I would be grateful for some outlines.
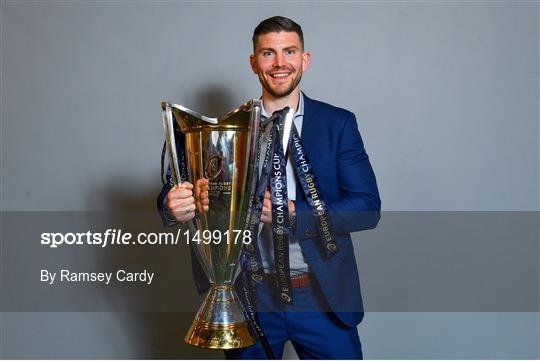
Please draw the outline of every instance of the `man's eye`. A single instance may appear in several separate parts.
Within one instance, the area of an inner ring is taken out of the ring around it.
[[[296,51],[291,49],[292,50],[288,50],[287,53],[288,55],[292,55],[296,54]]]
[[[263,56],[267,57],[272,55],[272,52],[268,51],[264,51],[266,52],[263,52]]]

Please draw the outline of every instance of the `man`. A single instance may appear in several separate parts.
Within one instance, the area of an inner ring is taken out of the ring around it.
[[[265,224],[258,241],[267,278],[257,290],[259,320],[276,357],[282,358],[284,343],[290,339],[300,359],[362,359],[361,345],[356,328],[363,316],[363,310],[355,258],[350,233],[375,228],[380,216],[380,202],[376,181],[359,133],[354,115],[350,112],[309,98],[300,91],[300,83],[303,73],[309,68],[311,53],[304,50],[303,32],[300,26],[289,18],[277,16],[262,21],[254,30],[253,39],[254,54],[250,58],[252,70],[258,77],[262,87],[263,117],[287,106],[295,110],[294,122],[318,182],[322,197],[328,209],[339,251],[328,259],[321,248],[321,236],[317,230],[315,220],[288,155],[287,174],[290,212],[296,220],[296,231],[290,242],[290,275],[293,288],[293,305],[280,302],[275,289],[275,276],[270,225],[272,221],[270,192],[266,192],[261,220]],[[165,204],[178,221],[192,219],[195,207],[190,184],[183,189],[163,190],[158,204]],[[267,358],[260,341],[253,346],[226,352],[226,358],[257,359]]]

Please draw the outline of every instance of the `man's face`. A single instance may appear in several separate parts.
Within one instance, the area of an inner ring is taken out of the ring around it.
[[[255,54],[251,55],[250,60],[251,66],[255,74],[257,74],[262,85],[266,92],[277,98],[285,97],[292,93],[299,85],[303,72],[308,68],[310,60],[310,52],[303,52],[299,36],[294,32],[281,31],[263,34],[258,37],[256,44]]]

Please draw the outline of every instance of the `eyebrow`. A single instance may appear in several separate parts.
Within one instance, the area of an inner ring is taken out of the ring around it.
[[[291,46],[283,48],[284,51],[293,50],[301,50],[296,46]],[[262,48],[261,47],[260,52],[267,51],[271,51],[273,52],[277,51],[273,48]]]

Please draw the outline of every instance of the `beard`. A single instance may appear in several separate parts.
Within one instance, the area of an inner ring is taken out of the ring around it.
[[[283,90],[279,90],[271,87],[269,83],[262,75],[258,74],[259,81],[265,90],[271,95],[276,98],[280,98],[285,97],[292,93],[293,90],[297,87],[301,80],[302,76],[302,72],[299,72],[292,80],[289,86]]]

